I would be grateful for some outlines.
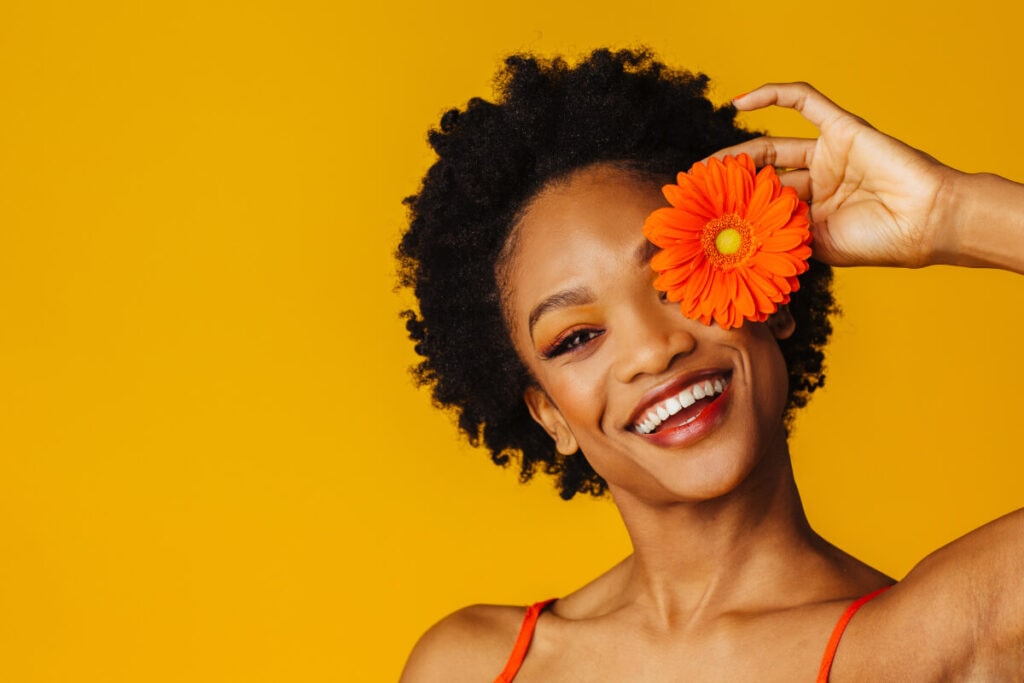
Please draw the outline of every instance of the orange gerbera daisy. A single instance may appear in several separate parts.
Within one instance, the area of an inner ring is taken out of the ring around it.
[[[666,185],[662,190],[671,206],[656,210],[644,221],[643,234],[662,250],[653,257],[650,264],[659,275],[653,285],[679,304],[684,315],[709,325],[713,319],[724,329],[741,326],[744,319],[761,322],[790,300],[790,293],[800,288],[797,276],[807,270],[810,253],[809,206],[798,198],[795,189],[783,186],[772,166],[766,166],[757,173],[752,159],[747,154],[695,163],[688,173],[679,173],[676,185]]]

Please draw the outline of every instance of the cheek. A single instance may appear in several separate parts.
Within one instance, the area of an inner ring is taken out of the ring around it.
[[[601,395],[602,387],[599,378],[590,373],[578,372],[554,372],[541,379],[541,383],[571,426],[575,430],[594,424],[601,414]]]
[[[766,344],[757,357],[752,358],[752,362],[758,366],[766,368],[762,381],[758,382],[756,389],[758,403],[763,407],[766,413],[765,417],[770,420],[777,420],[783,415],[788,397],[788,371],[780,349],[773,339],[770,344]]]

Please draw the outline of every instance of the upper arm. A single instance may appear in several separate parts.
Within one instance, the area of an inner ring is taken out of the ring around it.
[[[522,616],[522,609],[484,605],[476,605],[459,610],[443,619],[428,630],[415,645],[401,676],[400,683],[449,683],[491,681],[502,671],[513,644],[517,622]]]
[[[933,553],[914,568],[900,584],[868,606],[854,619],[837,656],[834,680],[856,680],[867,672],[878,680],[964,680],[1018,680],[1024,669],[1024,510],[1019,510],[988,524]]]

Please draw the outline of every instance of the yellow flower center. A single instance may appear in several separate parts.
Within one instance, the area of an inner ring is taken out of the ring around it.
[[[706,256],[715,267],[729,269],[744,262],[753,250],[753,238],[751,226],[736,214],[727,214],[710,221],[704,226],[701,236],[701,244]]]
[[[735,253],[740,249],[742,238],[739,232],[733,228],[727,228],[719,232],[715,240],[715,245],[719,252],[724,255],[730,255]]]

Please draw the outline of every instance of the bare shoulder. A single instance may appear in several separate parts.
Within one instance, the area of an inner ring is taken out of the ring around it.
[[[422,636],[414,648],[407,662],[400,683],[451,683],[489,681],[494,679],[503,669],[513,647],[525,613],[525,607],[494,605],[474,605],[459,610],[439,621]]]
[[[1020,568],[1024,562],[1024,511],[1018,511],[990,523],[936,551],[923,560],[896,586],[864,607],[851,622],[839,648],[831,680],[959,680],[1020,681],[1024,672],[1024,594]]]

